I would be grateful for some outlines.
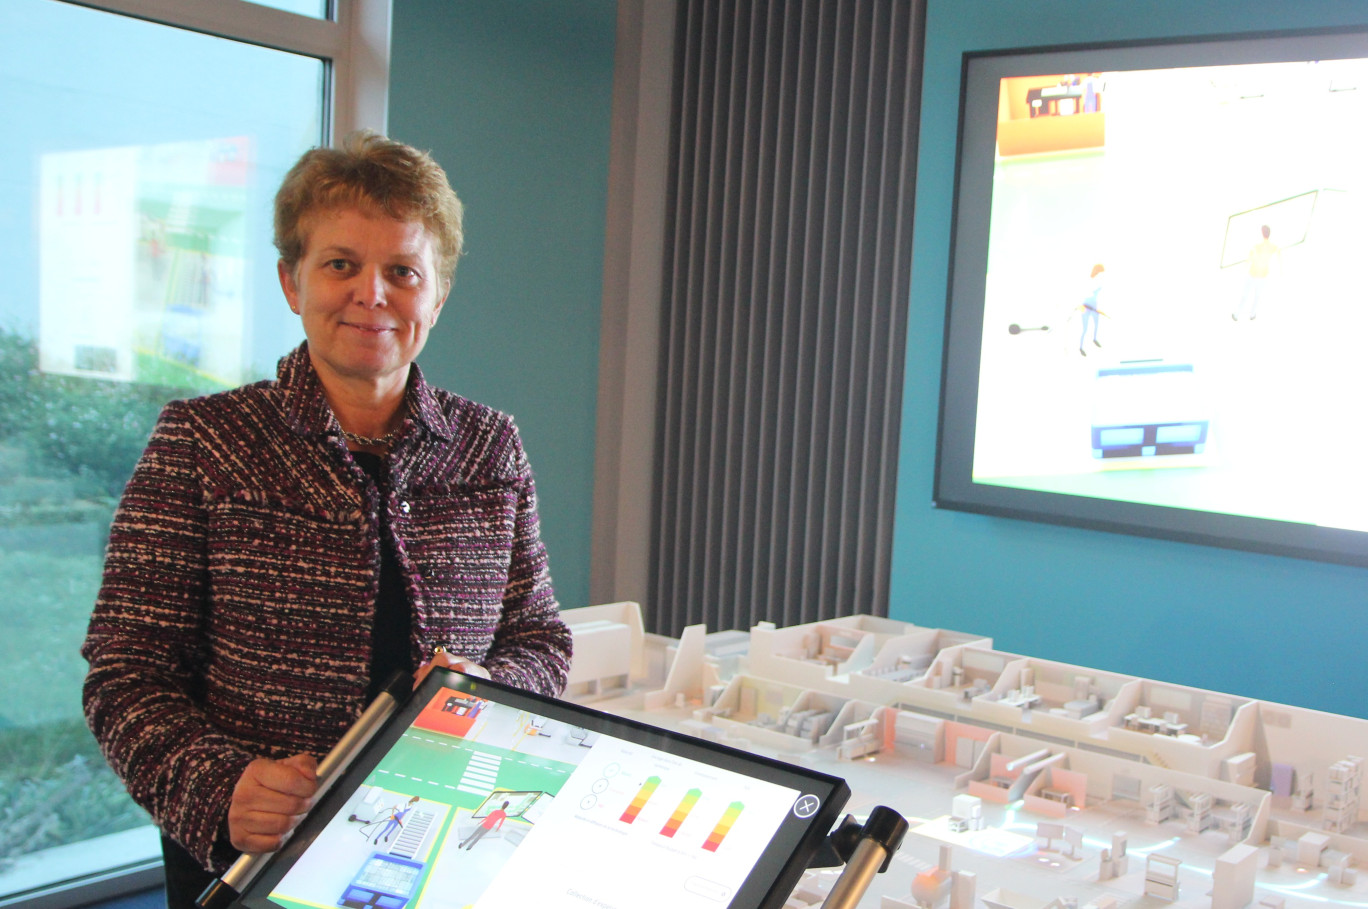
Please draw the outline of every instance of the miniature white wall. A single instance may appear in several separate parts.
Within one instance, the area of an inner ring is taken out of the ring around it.
[[[602,628],[601,622],[625,627],[627,648],[626,654],[615,653],[610,649],[605,653],[597,646],[585,643],[583,653],[578,650],[572,655],[571,674],[572,683],[627,673],[629,683],[645,678],[647,674],[644,651],[644,627],[639,603],[633,602],[620,602],[560,610],[560,615],[575,635],[576,625],[588,625],[594,628]],[[605,643],[610,635],[596,633]]]

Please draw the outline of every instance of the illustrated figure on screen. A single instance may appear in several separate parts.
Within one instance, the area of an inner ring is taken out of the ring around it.
[[[1103,264],[1099,263],[1092,266],[1088,290],[1080,307],[1082,322],[1079,344],[1080,355],[1088,356],[1084,345],[1091,327],[1092,343],[1095,347],[1101,347],[1098,337],[1099,324],[1102,313],[1100,308],[1105,282],[1105,269]]]
[[[413,796],[406,805],[397,805],[390,809],[388,817],[376,823],[384,822],[384,827],[378,831],[373,842],[377,844],[383,841],[388,842],[393,834],[402,829],[404,820],[411,811],[413,807],[419,800],[419,796]]]
[[[500,829],[507,816],[506,811],[510,801],[505,800],[499,809],[495,809],[488,814],[480,826],[475,829],[465,840],[460,843],[458,848],[465,848],[468,852],[486,833],[496,829]]]
[[[1082,109],[1084,113],[1095,113],[1101,109],[1101,96],[1102,86],[1100,74],[1095,73],[1084,76],[1083,83],[1085,89]]]
[[[1271,241],[1271,228],[1267,225],[1262,225],[1260,229],[1262,239],[1253,246],[1248,255],[1248,273],[1237,309],[1231,316],[1233,321],[1238,321],[1242,316],[1252,321],[1256,318],[1258,306],[1266,290],[1275,264],[1281,269],[1281,247]]]

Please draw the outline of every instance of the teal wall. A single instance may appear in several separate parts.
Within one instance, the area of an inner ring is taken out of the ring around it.
[[[612,0],[401,0],[394,4],[389,132],[395,138],[432,151],[466,205],[466,246],[445,311],[419,362],[434,383],[514,415],[535,472],[555,588],[562,605],[574,608],[588,603],[595,423],[616,5]]]
[[[1368,25],[1368,4],[1335,0],[1202,0],[1168,0],[1022,3],[1017,0],[928,0],[910,318],[891,588],[891,615],[896,619],[992,635],[998,649],[1242,695],[1368,718],[1364,665],[1368,650],[1368,570],[931,509],[931,499],[952,200],[961,54],[966,50],[1328,26]]]

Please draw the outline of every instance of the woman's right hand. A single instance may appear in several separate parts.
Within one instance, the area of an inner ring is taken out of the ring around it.
[[[298,754],[282,760],[259,758],[251,762],[236,783],[228,812],[229,837],[233,847],[245,853],[256,854],[275,851],[305,814],[318,787],[316,759],[306,754]]]

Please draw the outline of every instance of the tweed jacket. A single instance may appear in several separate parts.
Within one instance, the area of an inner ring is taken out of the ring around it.
[[[416,365],[410,370],[410,412],[385,462],[389,491],[383,495],[352,458],[303,345],[281,361],[277,379],[166,406],[115,514],[100,591],[82,651],[90,666],[83,691],[86,717],[108,761],[153,820],[201,861],[220,870],[235,857],[226,839],[226,815],[235,782],[252,759],[306,752],[322,758],[364,709],[383,526],[387,528],[413,612],[411,647],[415,666],[439,647],[482,663],[496,680],[546,693],[559,694],[568,674],[570,635],[558,615],[540,535],[532,476],[512,420],[504,414],[427,385]]]

